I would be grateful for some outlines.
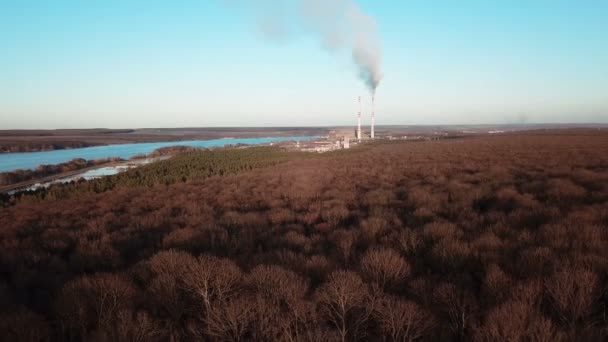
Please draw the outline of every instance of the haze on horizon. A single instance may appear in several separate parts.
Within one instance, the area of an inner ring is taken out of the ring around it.
[[[78,1],[59,0],[51,2],[3,1],[0,6],[0,129],[245,126],[300,126],[351,125],[355,123],[356,97],[362,95],[368,104],[368,94],[347,51],[332,52],[321,48],[311,32],[296,30],[269,42],[258,29],[255,15],[224,0],[163,2],[151,1]],[[382,82],[377,90],[377,124],[608,123],[608,1],[518,0],[497,2],[473,1],[390,1],[356,0],[362,10],[376,20],[383,49]]]

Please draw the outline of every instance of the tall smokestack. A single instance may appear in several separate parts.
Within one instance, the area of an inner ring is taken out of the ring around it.
[[[375,138],[375,97],[376,96],[372,95],[372,102],[371,121],[371,131],[370,138],[373,139]]]
[[[361,100],[361,96],[358,97],[359,106],[358,119],[357,138],[359,142],[360,142],[362,138],[361,123],[362,107]]]

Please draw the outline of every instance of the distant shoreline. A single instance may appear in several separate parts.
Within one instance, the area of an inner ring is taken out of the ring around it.
[[[10,130],[0,131],[0,154],[13,153],[41,152],[102,146],[143,143],[160,143],[169,142],[219,140],[231,138],[231,139],[278,138],[297,136],[318,136],[327,135],[329,129],[323,128],[304,128],[227,128],[223,129],[209,128],[152,129],[122,130],[95,129],[89,130]]]
[[[38,152],[125,144],[174,142],[198,140],[209,140],[277,137],[300,136],[326,136],[333,130],[355,129],[354,123],[353,126],[303,127],[254,127],[168,128],[118,129],[69,129],[47,130],[0,130],[0,154],[13,153]],[[608,129],[608,124],[591,123],[585,124],[518,124],[434,125],[376,125],[376,130],[387,135],[398,134],[423,135],[435,131],[470,133],[486,133],[490,131],[522,131],[576,129]]]

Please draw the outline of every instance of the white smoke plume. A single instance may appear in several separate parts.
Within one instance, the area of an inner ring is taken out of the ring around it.
[[[253,13],[261,32],[268,38],[279,41],[283,41],[292,37],[292,32],[301,29],[314,33],[319,39],[322,47],[331,51],[348,49],[358,70],[359,76],[373,95],[376,91],[382,78],[381,66],[382,60],[382,47],[379,39],[376,21],[359,7],[354,0],[223,0],[227,3],[241,5]]]

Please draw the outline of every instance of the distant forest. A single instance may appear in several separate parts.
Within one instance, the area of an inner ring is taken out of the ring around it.
[[[58,130],[0,130],[0,153],[33,152],[90,147],[104,144],[103,141],[88,140],[92,137],[98,137],[109,136],[118,134],[127,135],[135,131],[128,129],[85,129],[81,130],[73,129],[60,129]]]
[[[0,145],[0,153],[34,152],[66,149],[81,148],[95,146],[96,144],[89,143],[80,141],[59,141],[55,142],[18,142],[4,143]]]
[[[35,193],[1,198],[0,223],[0,341],[550,341],[599,341],[608,339],[608,133],[579,130],[476,137],[426,142],[373,143],[345,151],[320,155],[285,151],[270,147],[188,152],[167,160],[94,181],[55,186]]]

